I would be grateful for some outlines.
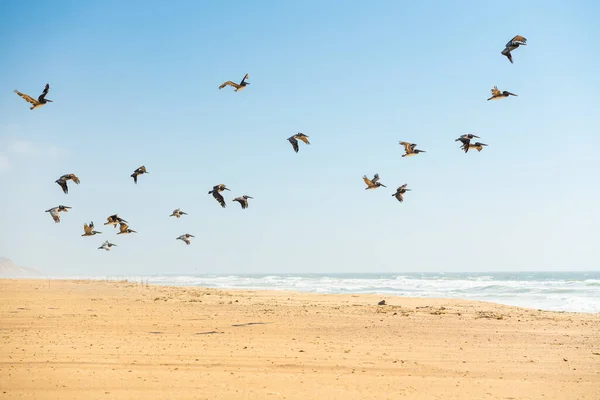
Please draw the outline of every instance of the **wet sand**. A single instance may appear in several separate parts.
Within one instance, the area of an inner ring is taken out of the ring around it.
[[[151,286],[122,282],[25,280],[0,280],[0,399],[426,399],[600,399],[600,315],[549,312],[471,301],[354,295],[321,295],[281,291],[243,291]],[[376,305],[384,297],[388,305]]]

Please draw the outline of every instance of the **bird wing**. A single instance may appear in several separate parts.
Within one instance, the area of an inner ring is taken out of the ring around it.
[[[292,145],[295,152],[297,153],[299,150],[298,142],[295,137],[291,136],[293,137],[288,138],[288,140]]]
[[[510,51],[503,53],[508,59],[511,63],[515,63],[513,61],[512,55]]]
[[[372,187],[370,186],[374,186],[372,181],[365,175],[364,177],[363,175],[363,179],[367,186]]]
[[[137,183],[137,175],[138,177],[137,169],[132,175],[131,173],[131,177],[134,179],[134,183],[138,184]]]
[[[55,208],[48,210],[45,212],[49,212],[55,222],[60,222],[60,216],[58,212],[57,212]]]
[[[215,190],[213,193],[212,192],[214,198],[218,201],[220,205],[224,208],[226,207],[226,204],[223,197],[220,193],[220,192]]]
[[[68,188],[67,183],[66,181],[62,179],[58,179],[56,182],[62,189],[65,194],[68,194]]]
[[[241,87],[237,84],[231,81],[227,81],[218,87],[221,89],[225,87],[226,86],[231,86],[237,88]]]
[[[494,86],[491,90],[492,96],[497,96],[501,94],[500,90],[496,87],[498,86]]]
[[[401,191],[405,189],[407,186],[407,184],[405,184],[401,185],[400,187],[398,187],[397,191]]]
[[[245,80],[249,78],[249,74],[246,74],[242,80],[240,84],[241,85],[245,83]]]
[[[294,136],[295,139],[299,139],[303,141],[306,144],[310,144],[309,139],[308,141],[308,136],[307,136],[303,134],[299,134]]]
[[[464,145],[468,145],[470,143],[470,139],[467,137],[461,137],[456,140],[462,141],[460,142]]]
[[[379,176],[377,172],[374,176],[374,178],[372,180],[373,183],[375,183],[379,180]]]
[[[120,232],[122,233],[126,233],[128,229],[128,225],[125,223],[121,222],[119,225]]]
[[[400,202],[403,202],[403,197],[402,193],[398,192],[395,194],[395,198]]]
[[[46,95],[48,94],[49,90],[49,84],[46,84],[44,89],[42,93],[38,98],[39,103],[40,102],[44,101]]]
[[[400,141],[400,145],[404,146],[405,151],[407,154],[411,152],[412,151],[411,144],[412,143],[402,141],[401,143]]]
[[[520,35],[516,35],[509,43],[513,45],[518,44],[516,45],[521,45],[521,44],[525,45],[527,41],[528,40],[524,37]],[[508,43],[507,46],[508,48]]]
[[[14,92],[28,102],[35,105],[39,104],[39,102],[28,95],[20,92],[18,90],[14,90]]]
[[[91,226],[86,223],[84,225],[84,230],[85,234],[90,234],[92,233],[93,223],[92,225],[92,226]]]
[[[69,174],[70,179],[74,181],[77,184],[81,183],[80,182],[79,178],[74,174]]]

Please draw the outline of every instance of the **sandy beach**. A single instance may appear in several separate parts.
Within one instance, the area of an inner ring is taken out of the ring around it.
[[[367,295],[321,295],[281,291],[227,291],[190,287],[147,286],[125,282],[22,280],[0,280],[0,399],[442,399],[600,399],[600,315],[548,312],[479,302],[437,299],[416,299]],[[388,305],[376,305],[384,297]]]

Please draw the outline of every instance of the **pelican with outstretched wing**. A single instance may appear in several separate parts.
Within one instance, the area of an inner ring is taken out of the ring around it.
[[[55,222],[56,223],[60,223],[60,212],[68,212],[68,209],[71,209],[72,207],[61,205],[57,206],[45,211],[46,212],[50,213],[50,214]]]
[[[117,235],[122,234],[137,233],[137,231],[130,229],[127,223],[123,222],[121,222],[119,223],[119,227],[120,231],[117,234]]]
[[[191,242],[190,243],[190,238],[196,237],[193,235],[189,234],[185,233],[187,234],[180,235],[180,236],[175,239],[177,240],[181,240],[185,242],[187,244],[185,245],[189,245]]]
[[[32,105],[29,110],[33,110],[35,109],[44,106],[46,103],[54,101],[45,98],[48,93],[50,88],[49,84],[46,84],[44,89],[42,93],[38,98],[37,100],[28,95],[18,91],[19,90],[14,90],[14,92],[28,102],[32,104]]]
[[[364,181],[367,186],[365,189],[366,190],[378,188],[379,186],[386,187],[386,186],[379,182],[379,175],[376,173],[373,178],[374,179],[369,179],[366,175],[362,177]]]
[[[402,141],[398,143],[403,146],[404,146],[405,154],[401,156],[403,157],[407,157],[416,155],[425,151],[417,149],[416,148],[417,144]]]
[[[299,150],[298,140],[300,140],[306,144],[310,145],[310,143],[308,139],[310,137],[300,132],[292,136],[287,139],[292,145],[295,152],[297,153]]]
[[[506,56],[511,63],[513,63],[512,55],[511,52],[516,49],[521,45],[527,45],[527,40],[524,36],[517,35],[512,39],[505,45],[505,49],[500,53],[505,56]]]
[[[146,167],[142,165],[133,172],[130,176],[134,179],[134,183],[137,184],[137,180],[139,175],[141,175],[145,173],[149,173],[146,169]]]
[[[246,74],[240,83],[238,84],[232,81],[227,81],[221,85],[220,84],[219,89],[223,89],[226,86],[231,86],[235,88],[234,92],[237,92],[243,90],[246,86],[250,84],[250,83],[245,80],[248,79],[249,75],[250,74]]]
[[[249,207],[248,200],[249,199],[253,199],[253,197],[245,195],[238,197],[233,199],[234,202],[239,202],[240,204],[242,209],[245,209]]]
[[[219,193],[225,190],[229,190],[231,189],[227,188],[225,184],[220,184],[213,186],[212,190],[208,192],[208,194],[212,194],[213,196],[223,208],[227,207],[223,196]]]
[[[397,190],[392,196],[396,197],[396,198],[399,202],[403,202],[403,196],[406,192],[411,190],[412,189],[407,189],[407,184],[405,184],[397,188]]]
[[[83,236],[92,236],[97,234],[101,234],[103,232],[101,232],[94,230],[94,224],[92,220],[89,225],[86,223],[84,223],[84,234],[80,235]]]
[[[110,251],[110,248],[114,246],[118,246],[116,244],[110,243],[108,240],[104,242],[98,249],[103,249],[107,251]]]
[[[65,174],[55,181],[62,189],[65,194],[68,194],[68,189],[67,180],[71,180],[77,184],[81,183],[79,179],[76,175],[72,173],[70,174]]]
[[[187,213],[183,211],[179,208],[178,208],[174,210],[170,216],[170,217],[175,216],[176,218],[180,218],[183,215],[187,215]]]
[[[496,87],[498,86],[494,86],[491,90],[492,96],[486,100],[496,100],[504,98],[511,96],[519,96],[515,94],[507,91],[502,91],[502,92]]]

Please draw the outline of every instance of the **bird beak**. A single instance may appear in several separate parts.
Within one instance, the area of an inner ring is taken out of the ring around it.
[[[54,102],[52,100],[46,99],[44,99],[48,102]]]
[[[248,198],[253,199],[253,197],[249,196],[248,197]]]
[[[383,187],[388,187],[382,184],[380,185]]]
[[[228,188],[223,188],[226,190],[230,191],[230,189]]]

